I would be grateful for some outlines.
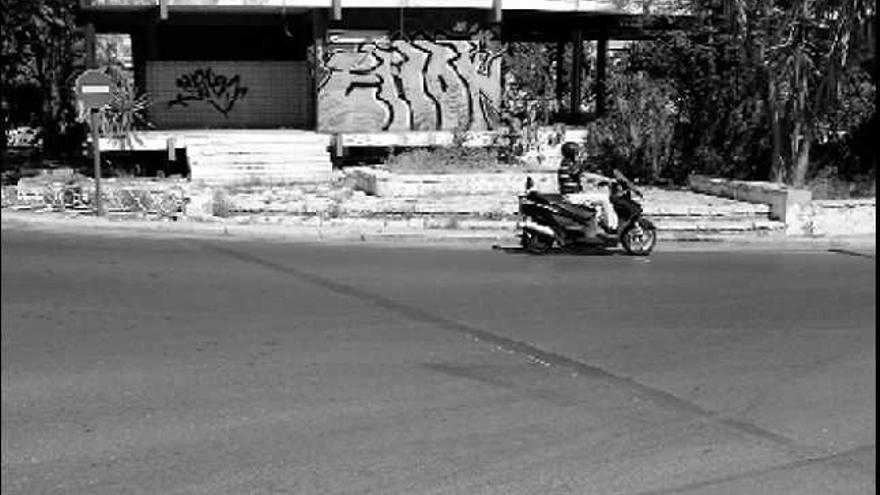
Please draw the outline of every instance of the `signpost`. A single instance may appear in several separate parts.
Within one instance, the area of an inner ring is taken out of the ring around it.
[[[100,177],[101,179],[100,160],[99,131],[101,113],[101,108],[109,104],[112,97],[112,81],[109,76],[98,70],[91,69],[86,71],[76,79],[76,93],[79,100],[90,113],[90,128],[92,140],[95,183],[95,207],[97,216],[103,216]]]

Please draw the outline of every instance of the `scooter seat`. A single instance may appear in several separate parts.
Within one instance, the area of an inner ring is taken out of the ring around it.
[[[590,206],[574,204],[567,201],[565,197],[561,194],[541,193],[534,191],[529,191],[527,198],[537,203],[544,204],[551,204],[560,210],[565,214],[576,219],[588,219],[596,214],[596,209]]]
[[[536,191],[529,191],[526,197],[534,202],[543,204],[558,203],[565,201],[565,198],[561,194],[543,193]]]
[[[584,205],[578,205],[566,202],[557,203],[557,207],[559,208],[572,217],[582,219],[588,219],[595,215],[596,209],[592,207]]]

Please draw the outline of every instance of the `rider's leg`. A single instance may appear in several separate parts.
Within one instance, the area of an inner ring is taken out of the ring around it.
[[[617,230],[618,218],[611,203],[608,190],[588,190],[580,193],[570,193],[565,196],[568,202],[575,204],[594,207],[597,212],[597,222],[602,230],[613,233]]]
[[[610,198],[610,189],[603,187],[578,194],[578,199],[585,204],[592,204],[597,206],[598,214],[597,218],[598,222],[606,231],[615,232],[618,226],[618,217],[615,211]]]
[[[619,221],[618,217],[608,196],[606,196],[602,202],[603,218],[608,229],[608,230],[613,232],[617,230]]]

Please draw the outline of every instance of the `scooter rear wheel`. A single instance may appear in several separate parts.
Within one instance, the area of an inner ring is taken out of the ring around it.
[[[620,237],[621,244],[625,252],[630,255],[639,256],[646,256],[650,254],[656,244],[657,238],[656,230],[653,226],[640,224],[639,222],[635,222],[624,230]]]
[[[553,240],[544,235],[527,230],[524,230],[522,234],[522,247],[528,252],[532,254],[544,254],[548,252],[552,246]]]

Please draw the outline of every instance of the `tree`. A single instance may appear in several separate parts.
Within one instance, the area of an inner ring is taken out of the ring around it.
[[[585,145],[588,158],[607,174],[614,169],[620,169],[628,175],[654,182],[667,178],[669,165],[674,161],[673,136],[677,108],[674,103],[674,91],[667,81],[652,79],[640,71],[620,74],[613,73],[609,83],[610,103],[608,111],[603,117],[589,124]]]
[[[556,111],[554,98],[555,84],[553,68],[556,44],[512,42],[507,44],[503,57],[504,79],[504,96],[503,109],[521,119],[528,120],[533,116],[543,123],[547,123],[549,115]]]
[[[75,19],[76,0],[5,0],[2,12],[2,39],[3,61],[2,77],[3,103],[2,125],[5,131],[9,123],[8,109],[10,104],[8,96],[16,86],[32,84],[39,88],[41,114],[39,123],[42,127],[44,151],[51,155],[57,155],[64,147],[63,139],[72,133],[72,125],[75,119],[73,87],[76,36]]]
[[[767,166],[769,152],[769,128],[764,114],[766,105],[762,96],[764,84],[759,66],[750,62],[744,45],[712,23],[711,17],[699,23],[698,29],[688,32],[671,33],[657,41],[645,42],[634,45],[623,66],[624,73],[646,72],[655,84],[672,86],[670,94],[676,108],[676,117],[668,121],[674,127],[673,144],[677,157],[676,163],[668,163],[665,175],[678,181],[683,180],[692,171],[742,179],[766,178],[769,173]]]
[[[877,80],[865,91],[861,56],[854,56],[865,43],[866,26],[875,15],[873,5],[865,0],[696,0],[692,7],[700,21],[697,28],[687,33],[675,33],[632,53],[630,66],[671,81],[677,90],[680,113],[676,143],[681,148],[683,160],[702,170],[729,176],[765,178],[802,187],[810,170],[811,151],[817,142],[826,142],[834,135],[851,132],[874,113],[873,105],[863,103],[867,94],[873,100]],[[854,116],[853,107],[862,108],[860,118],[840,118],[842,112]]]
[[[866,40],[862,38],[863,28],[874,14],[873,4],[864,0],[796,0],[786,4],[765,1],[771,24],[765,33],[767,47],[764,60],[771,74],[769,82],[768,105],[782,116],[771,120],[774,135],[782,142],[785,135],[789,147],[774,147],[773,178],[779,181],[786,181],[798,187],[804,184],[809,168],[811,150],[830,114],[834,113],[841,100],[842,87],[848,72],[860,63],[852,55]]]
[[[720,5],[722,13],[719,24],[744,50],[747,64],[755,68],[764,85],[759,92],[763,100],[771,137],[770,178],[779,182],[787,182],[797,187],[804,186],[810,167],[811,151],[818,140],[822,140],[828,132],[839,131],[830,124],[841,105],[845,104],[842,97],[853,73],[859,71],[860,60],[855,55],[866,42],[867,26],[875,16],[874,3],[864,0],[723,0]],[[719,3],[710,1],[701,3],[701,9],[717,9]]]

